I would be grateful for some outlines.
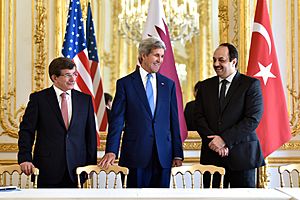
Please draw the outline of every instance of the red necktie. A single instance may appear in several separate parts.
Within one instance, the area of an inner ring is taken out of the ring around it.
[[[62,97],[61,104],[61,111],[63,118],[66,128],[67,130],[68,128],[68,108],[67,103],[66,94],[65,92],[61,94],[61,99]]]

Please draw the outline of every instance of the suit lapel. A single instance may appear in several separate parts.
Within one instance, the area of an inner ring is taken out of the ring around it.
[[[47,95],[46,101],[48,101],[49,105],[52,109],[58,119],[63,127],[65,127],[65,126],[62,116],[60,108],[58,102],[56,94],[54,89],[53,86],[49,88],[46,97]]]
[[[146,92],[140,75],[139,70],[137,70],[133,73],[132,74],[132,82],[137,95],[145,107],[147,111],[151,117],[152,119],[152,115],[151,111],[146,94]]]
[[[161,110],[162,102],[161,100],[164,94],[164,90],[165,84],[163,80],[162,81],[162,76],[158,73],[156,73],[157,85],[157,97],[155,111],[155,116],[159,114],[158,112]]]
[[[69,126],[69,130],[72,126],[74,121],[75,122],[80,120],[75,119],[80,115],[78,115],[78,111],[79,101],[78,103],[79,95],[78,97],[77,93],[74,92],[74,88],[72,91],[71,89],[71,93],[72,97],[71,95],[72,105],[72,114]]]
[[[220,105],[219,104],[219,80],[218,76],[215,76],[213,80],[212,78],[212,82],[210,88],[211,86],[210,91],[212,92],[213,98],[211,98],[215,100],[215,102],[211,105],[218,105],[218,106],[213,106],[214,109],[216,109],[216,113],[218,113],[220,109],[219,108]]]

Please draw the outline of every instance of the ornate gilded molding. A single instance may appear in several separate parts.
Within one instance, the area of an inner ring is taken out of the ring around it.
[[[243,16],[243,14],[239,8],[243,7],[239,5],[243,4],[242,3],[242,0],[239,1],[239,2],[236,0],[232,0],[233,14],[233,30],[232,43],[235,44],[238,49],[239,49],[239,43],[240,33],[239,35],[240,29],[244,28],[242,27],[240,27],[239,24],[240,18],[244,17]],[[241,38],[242,40],[245,38]]]
[[[299,38],[300,40],[299,32],[297,36],[295,30],[299,30],[300,26],[300,15],[298,15],[297,23],[295,23],[295,19],[293,13],[300,9],[300,2],[297,1],[297,5],[295,7],[295,1],[291,1],[290,7],[291,11],[290,12],[287,4],[286,12],[291,13],[287,18],[287,24],[286,33],[287,37],[286,41],[288,49],[291,49],[291,51],[287,51],[287,57],[288,79],[287,83],[288,97],[288,102],[291,118],[290,116],[290,121],[292,129],[292,135],[295,136],[300,132],[300,90],[299,79],[300,75],[299,68],[300,45]],[[297,43],[294,41],[298,41]]]
[[[32,88],[33,86],[33,91],[38,91],[44,89],[46,86],[45,79],[46,81],[47,74],[46,70],[48,61],[47,46],[46,41],[47,43],[47,36],[46,27],[47,29],[46,21],[48,17],[48,15],[46,7],[47,6],[44,0],[37,0],[35,6],[36,10],[36,17],[33,24],[32,25],[34,26],[33,31],[34,29],[33,38],[34,38],[33,43],[33,50],[34,59],[32,68],[33,70],[33,81]]]
[[[1,79],[0,113],[1,121],[1,126],[3,130],[0,135],[7,135],[11,137],[17,137],[17,133],[19,122],[21,118],[21,114],[25,107],[16,108],[16,30],[16,0],[11,1],[1,1],[1,7],[2,11],[1,20]],[[8,10],[4,9],[8,6]],[[5,4],[8,3],[8,5]]]
[[[0,144],[0,152],[18,152],[18,145],[15,143],[8,143],[4,144]]]
[[[219,29],[220,43],[227,42],[229,38],[228,36],[229,28],[229,22],[228,5],[228,1],[219,1],[219,15],[218,13],[219,21]]]
[[[199,134],[195,131],[189,131],[188,137],[183,144],[183,149],[186,151],[200,151],[201,147],[201,140]],[[290,142],[283,145],[279,150],[287,150],[300,151],[300,140],[296,140],[298,141],[290,141]],[[17,145],[17,144],[12,143],[9,143],[5,144],[0,144],[0,152],[16,152],[18,148]],[[103,151],[105,150],[106,142],[106,132],[100,132],[100,146],[98,149],[99,151]]]
[[[124,60],[123,59],[124,55],[122,51],[123,47],[125,41],[123,39],[123,44],[121,38],[118,34],[118,17],[117,17],[120,11],[121,5],[120,6],[120,1],[114,0],[111,2],[112,6],[112,13],[111,11],[112,23],[113,25],[111,30],[113,34],[111,45],[111,52],[112,50],[111,57],[111,61],[113,61],[112,65],[110,65],[111,67],[111,82],[110,89],[111,93],[115,93],[115,84],[117,80],[120,76],[120,68],[123,67]]]

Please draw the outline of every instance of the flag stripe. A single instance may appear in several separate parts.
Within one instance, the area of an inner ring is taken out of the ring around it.
[[[107,122],[106,108],[104,98],[104,94],[102,82],[100,72],[100,68],[97,49],[96,40],[92,15],[90,4],[90,1],[88,4],[86,25],[87,43],[88,55],[90,62],[89,61],[90,67],[90,76],[92,80],[93,89],[95,100],[95,110],[99,124],[99,129],[100,131],[104,131],[106,130],[108,121]]]
[[[81,91],[92,96],[92,98],[95,114],[95,120],[97,132],[97,143],[99,147],[99,137],[98,132],[100,129],[100,124],[103,128],[107,123],[107,119],[105,113],[105,107],[103,95],[103,89],[101,80],[97,54],[92,56],[97,58],[96,63],[94,63],[90,57],[89,51],[93,51],[97,48],[95,47],[91,48],[90,44],[94,44],[96,47],[95,39],[90,40],[90,32],[88,32],[91,27],[92,17],[91,13],[90,4],[88,6],[87,25],[87,41],[85,37],[80,1],[76,1],[70,0],[69,10],[67,22],[66,26],[66,30],[64,43],[62,49],[62,54],[66,57],[72,59],[75,64],[76,64],[79,75],[76,81],[77,83],[75,87],[77,90],[77,86],[80,91]],[[94,32],[91,34],[94,35]],[[98,107],[102,106],[102,108]]]

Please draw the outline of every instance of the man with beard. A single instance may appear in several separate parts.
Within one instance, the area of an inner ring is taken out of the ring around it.
[[[208,79],[201,82],[197,93],[195,109],[195,121],[197,130],[202,139],[200,163],[208,165],[209,164],[220,166],[226,169],[224,181],[224,187],[238,188],[251,187],[255,187],[255,168],[264,165],[264,160],[258,139],[255,131],[260,121],[263,110],[262,94],[259,80],[239,73],[237,69],[238,59],[238,53],[236,48],[232,45],[228,43],[223,43],[215,51],[213,57],[213,66],[217,76]],[[213,187],[219,187],[220,175],[214,175]],[[209,188],[210,179],[210,175],[204,174],[204,186]]]

